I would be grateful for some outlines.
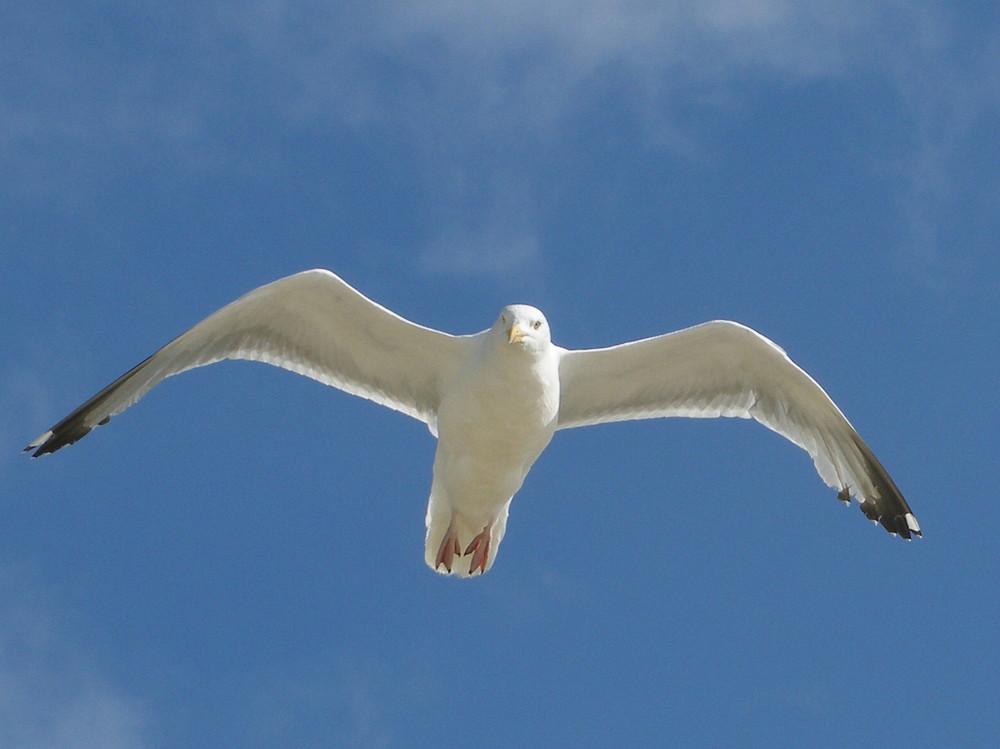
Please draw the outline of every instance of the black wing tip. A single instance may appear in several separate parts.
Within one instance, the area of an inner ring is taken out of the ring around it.
[[[36,458],[58,448],[48,448],[53,438],[53,433],[47,433],[26,446],[21,452],[32,453],[29,457]]]
[[[45,454],[52,452],[55,448],[49,449],[46,443],[39,444],[33,443],[23,449],[22,452],[29,453],[31,458],[37,458]]]
[[[874,485],[875,498],[869,497],[862,500],[860,508],[867,518],[882,525],[890,534],[897,535],[907,540],[912,540],[912,536],[923,537],[919,524],[897,486],[867,445],[855,433],[855,443],[867,466],[868,476]],[[850,498],[850,487],[844,487],[838,495],[838,499]]]
[[[65,440],[57,439],[54,434],[44,441],[39,443],[33,443],[24,448],[23,452],[28,452],[35,451],[29,456],[32,458],[37,458],[44,455],[52,453],[69,444],[76,440]]]
[[[81,422],[71,423],[63,425],[58,425],[34,442],[24,448],[23,452],[35,451],[31,454],[31,458],[37,458],[43,455],[52,453],[83,438],[91,431],[92,427]],[[109,419],[104,419],[99,424],[106,424]]]
[[[127,382],[147,365],[153,357],[151,355],[92,397],[80,406],[25,448],[24,452],[35,450],[31,457],[35,457],[54,452],[67,445],[72,444],[86,436],[94,426],[106,425],[111,419],[107,402],[121,386]],[[94,419],[101,413],[108,413],[94,423]]]
[[[876,502],[870,499],[866,499],[860,503],[860,509],[867,518],[883,526],[891,535],[897,535],[906,540],[912,540],[912,536],[922,537],[922,532],[915,516],[910,511],[903,514],[888,514],[880,511]]]

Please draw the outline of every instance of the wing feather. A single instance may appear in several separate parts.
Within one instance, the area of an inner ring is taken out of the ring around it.
[[[259,287],[206,318],[96,394],[26,448],[37,457],[79,440],[91,430],[132,405],[164,378],[225,359],[242,359],[264,362],[296,372],[407,414],[428,423],[433,432],[442,384],[463,356],[464,339],[411,323],[363,296],[330,271],[311,269]]]
[[[918,523],[895,483],[831,398],[773,342],[748,327],[730,321],[714,321],[669,334],[602,349],[564,351],[560,363],[560,398],[559,429],[613,421],[675,416],[753,418],[810,453],[820,477],[845,500],[856,495],[866,516],[905,538],[921,534]]]

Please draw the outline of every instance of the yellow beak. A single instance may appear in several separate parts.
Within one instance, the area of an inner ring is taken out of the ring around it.
[[[518,342],[527,336],[526,332],[522,331],[519,325],[516,323],[511,326],[509,333],[509,343],[512,344]]]

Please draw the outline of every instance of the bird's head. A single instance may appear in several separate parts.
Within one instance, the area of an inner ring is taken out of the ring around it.
[[[533,352],[541,352],[552,342],[548,324],[541,311],[531,306],[518,304],[505,306],[493,328],[497,336],[502,338],[505,345],[518,347]]]

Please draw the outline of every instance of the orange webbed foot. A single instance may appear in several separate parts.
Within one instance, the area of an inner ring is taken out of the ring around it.
[[[484,528],[482,532],[475,537],[465,550],[464,555],[472,554],[472,558],[470,566],[470,574],[473,574],[478,569],[481,574],[485,572],[488,559],[491,541],[491,524],[487,524]]]
[[[461,556],[461,549],[459,543],[458,536],[452,523],[443,537],[435,562],[435,569],[439,569],[443,566],[448,573],[452,573],[453,562],[455,556]]]

